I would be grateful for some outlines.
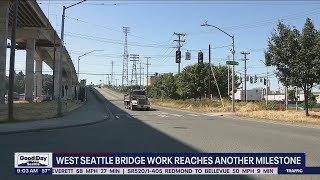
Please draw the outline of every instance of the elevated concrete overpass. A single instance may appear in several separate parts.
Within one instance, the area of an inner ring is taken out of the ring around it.
[[[58,95],[58,75],[60,56],[59,48],[61,44],[61,40],[44,13],[41,9],[36,0],[20,0],[17,19],[16,49],[26,50],[26,71],[25,78],[26,82],[25,89],[25,100],[32,101],[34,97],[39,97],[42,93],[42,64],[45,63],[54,70],[54,93],[56,98]],[[5,85],[7,47],[9,49],[11,45],[7,43],[7,39],[11,39],[11,35],[13,12],[11,4],[12,4],[11,0],[1,0],[0,3],[0,103],[4,103],[4,96],[6,92]],[[75,90],[78,79],[74,65],[66,48],[64,48],[63,55],[64,57],[62,75],[64,90],[67,85],[68,88],[65,94],[69,98],[73,98],[75,95]]]

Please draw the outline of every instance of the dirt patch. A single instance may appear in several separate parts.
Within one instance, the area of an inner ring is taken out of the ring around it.
[[[47,119],[56,117],[57,109],[57,102],[55,101],[46,101],[48,102],[34,103],[29,103],[23,102],[15,103],[14,106],[14,119],[17,121],[23,121],[34,120]],[[82,106],[84,104],[83,103],[79,101],[69,100],[67,101],[63,101],[62,108],[63,114],[65,115],[69,113]],[[1,105],[0,106],[0,122],[4,122],[8,121],[8,106],[7,104],[3,104]]]
[[[263,110],[261,111],[241,112],[237,112],[236,115],[240,116],[256,118],[262,119],[266,119],[278,121],[296,123],[302,123],[315,124],[320,125],[320,112],[310,112],[310,116],[308,117],[305,116],[305,112],[297,111],[299,112],[293,111],[269,111]]]

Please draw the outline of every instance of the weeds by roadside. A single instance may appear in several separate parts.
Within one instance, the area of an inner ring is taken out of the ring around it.
[[[47,119],[56,117],[57,107],[57,102],[55,101],[45,101],[47,102],[35,103],[15,103],[14,106],[14,119],[17,121],[23,121],[34,120]],[[79,101],[70,100],[66,101],[63,101],[63,107],[62,105],[63,113],[67,114],[83,105],[84,104]],[[8,111],[7,107],[8,108],[7,104],[1,104],[0,107],[0,122],[6,122],[8,117]]]
[[[268,102],[267,106],[265,102],[254,102],[256,103],[250,102],[247,103],[243,102],[236,102],[236,115],[240,116],[271,120],[296,123],[303,123],[316,124],[320,125],[320,112],[311,111],[309,117],[306,117],[304,111],[296,111],[292,110],[284,111],[284,106],[282,103],[282,111],[278,111],[280,106],[279,102]],[[188,110],[198,112],[231,112],[231,102],[227,100],[224,100],[224,108],[220,102],[216,101],[187,101],[166,99],[160,100],[162,99],[153,99],[151,104],[168,107]]]

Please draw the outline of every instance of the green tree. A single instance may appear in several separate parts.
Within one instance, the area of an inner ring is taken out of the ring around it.
[[[177,79],[178,93],[183,99],[188,98],[192,98],[203,97],[205,94],[209,96],[209,75],[211,75],[211,83],[210,90],[212,95],[219,97],[219,95],[215,80],[213,77],[213,74],[208,63],[199,65],[197,64],[188,66],[178,75]],[[216,78],[219,89],[222,97],[226,97],[228,94],[227,82],[228,76],[228,70],[227,66],[215,66],[211,65],[212,69]],[[235,74],[235,90],[240,84],[238,81],[239,77]]]
[[[267,51],[265,52],[266,60],[276,67],[276,74],[280,81],[287,87],[292,86],[296,86],[300,88],[304,91],[305,100],[305,104],[309,105],[308,101],[311,90],[315,83],[319,83],[320,81],[320,36],[319,32],[315,29],[311,19],[307,18],[302,31],[300,34],[299,30],[294,27],[292,28],[288,26],[281,22],[278,23],[277,29],[273,31],[270,38],[269,38]],[[307,105],[305,111],[306,116],[309,116],[308,107]]]
[[[150,93],[149,93],[152,97],[156,95],[159,97],[161,94],[161,87],[163,87],[164,94],[163,94],[165,99],[166,98],[176,99],[178,98],[176,81],[175,77],[172,73],[168,73],[166,74],[160,75],[156,80],[152,87],[150,89]]]
[[[15,78],[14,91],[20,93],[18,94],[24,93],[25,89],[25,76],[21,70],[19,73],[15,75]]]
[[[308,102],[308,106],[312,111],[312,108],[316,105],[317,101],[316,98],[317,96],[311,93],[309,96]]]
[[[296,92],[296,90],[289,90],[288,93],[288,99],[291,101],[297,101]]]
[[[50,96],[52,95],[53,87],[53,76],[48,74],[43,74],[42,76],[43,90],[42,94],[45,94]]]

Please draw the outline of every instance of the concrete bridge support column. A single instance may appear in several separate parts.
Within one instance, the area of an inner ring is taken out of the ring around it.
[[[35,97],[40,97],[42,94],[43,89],[42,78],[42,69],[43,61],[39,60],[36,60],[35,75],[35,84],[34,89],[36,93],[35,92]]]
[[[59,95],[59,86],[58,88],[59,80],[59,74],[58,72],[59,68],[59,64],[60,58],[58,58],[60,53],[56,52],[55,65],[54,64],[55,68],[54,79],[54,99],[57,100]]]
[[[62,80],[62,98],[65,99],[67,98],[67,92],[65,88],[67,84],[66,80],[64,77]]]
[[[35,39],[29,39],[27,40],[26,49],[26,63],[25,88],[25,100],[31,102],[33,101],[33,95],[34,77],[34,64],[35,46]]]
[[[67,93],[68,97],[67,95],[68,99],[72,99],[73,97],[73,93],[72,89],[73,89],[72,75],[70,74],[69,74],[67,82],[68,90],[67,89],[68,92]]]
[[[0,2],[0,104],[4,104],[5,102],[5,96],[6,90],[5,86],[6,66],[6,61],[7,41],[8,32],[9,6],[9,2],[10,1],[2,0]]]

